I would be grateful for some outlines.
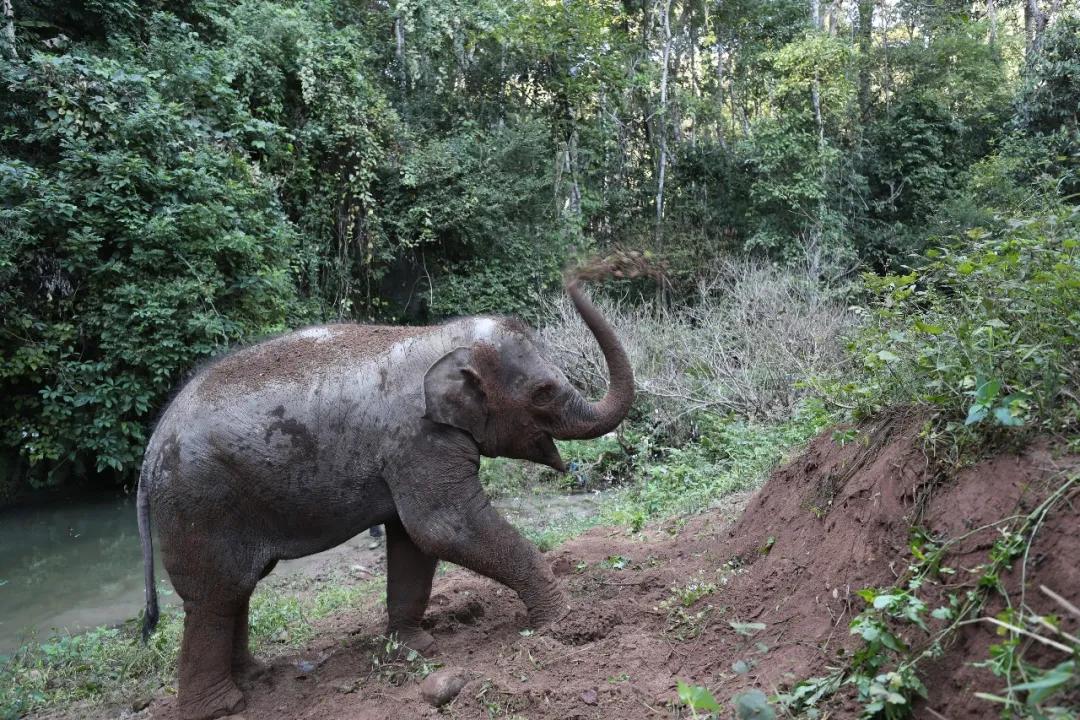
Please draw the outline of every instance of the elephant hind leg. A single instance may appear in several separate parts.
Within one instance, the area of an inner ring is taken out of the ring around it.
[[[186,600],[184,604],[185,616],[184,631],[180,655],[179,680],[179,694],[180,716],[182,720],[209,720],[238,712],[245,707],[244,697],[234,681],[232,673],[232,659],[234,635],[241,607],[235,602],[223,603],[204,600]]]
[[[256,680],[267,672],[269,666],[255,657],[250,647],[249,630],[249,610],[250,596],[243,601],[237,616],[233,635],[232,658],[232,674],[239,683],[246,686]]]
[[[267,668],[266,664],[256,659],[251,650],[249,634],[250,620],[249,615],[250,591],[241,600],[233,636],[233,644],[232,667],[234,676],[241,681],[250,681],[263,674]],[[272,560],[265,567],[259,575],[260,580],[269,575],[277,564],[277,560]]]
[[[396,519],[385,524],[387,543],[387,605],[389,618],[388,634],[394,633],[403,644],[419,652],[427,651],[434,643],[434,638],[420,626],[429,600],[437,559],[424,553],[410,538],[400,521]]]

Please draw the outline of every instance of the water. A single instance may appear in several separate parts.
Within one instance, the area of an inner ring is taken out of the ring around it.
[[[29,639],[45,640],[57,632],[75,632],[103,625],[114,625],[136,616],[143,607],[143,571],[134,500],[130,498],[4,511],[0,512],[0,655],[10,654]],[[590,515],[599,501],[595,495],[517,497],[495,503],[518,525],[542,525],[549,521]],[[373,547],[366,533],[324,553],[280,563],[273,575],[329,575],[336,566],[358,564],[376,569],[383,564],[383,546]],[[162,604],[178,601],[170,592],[167,576],[158,559],[156,572]]]
[[[116,623],[135,616],[143,605],[142,560],[133,498],[5,511],[0,514],[0,654],[8,654],[34,631],[42,639],[47,638],[51,629],[76,631],[104,624]],[[157,577],[165,577],[159,565]]]

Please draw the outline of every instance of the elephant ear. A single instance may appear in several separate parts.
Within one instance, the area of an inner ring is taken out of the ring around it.
[[[445,355],[433,364],[424,376],[425,417],[430,420],[455,427],[470,433],[478,443],[487,421],[486,399],[479,374],[472,363],[472,354],[469,348],[460,347]]]

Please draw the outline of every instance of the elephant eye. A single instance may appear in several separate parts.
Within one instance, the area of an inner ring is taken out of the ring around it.
[[[546,404],[552,401],[555,395],[555,387],[549,383],[544,383],[536,388],[532,393],[532,401],[537,404]]]

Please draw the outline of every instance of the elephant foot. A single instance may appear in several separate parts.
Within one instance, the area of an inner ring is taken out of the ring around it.
[[[270,669],[269,665],[257,659],[249,652],[243,657],[238,659],[234,659],[232,667],[233,676],[241,686],[250,686],[268,673]]]
[[[240,712],[245,708],[245,701],[242,693],[231,678],[227,678],[197,695],[194,700],[183,697],[188,693],[181,692],[179,711],[181,720],[211,720]]]
[[[530,610],[528,615],[530,627],[537,630],[544,629],[564,619],[570,613],[571,608],[562,602],[553,605],[534,608]]]
[[[409,629],[390,629],[388,632],[396,635],[399,641],[402,645],[419,653],[423,654],[432,649],[435,643],[434,637],[429,633],[420,627]]]

